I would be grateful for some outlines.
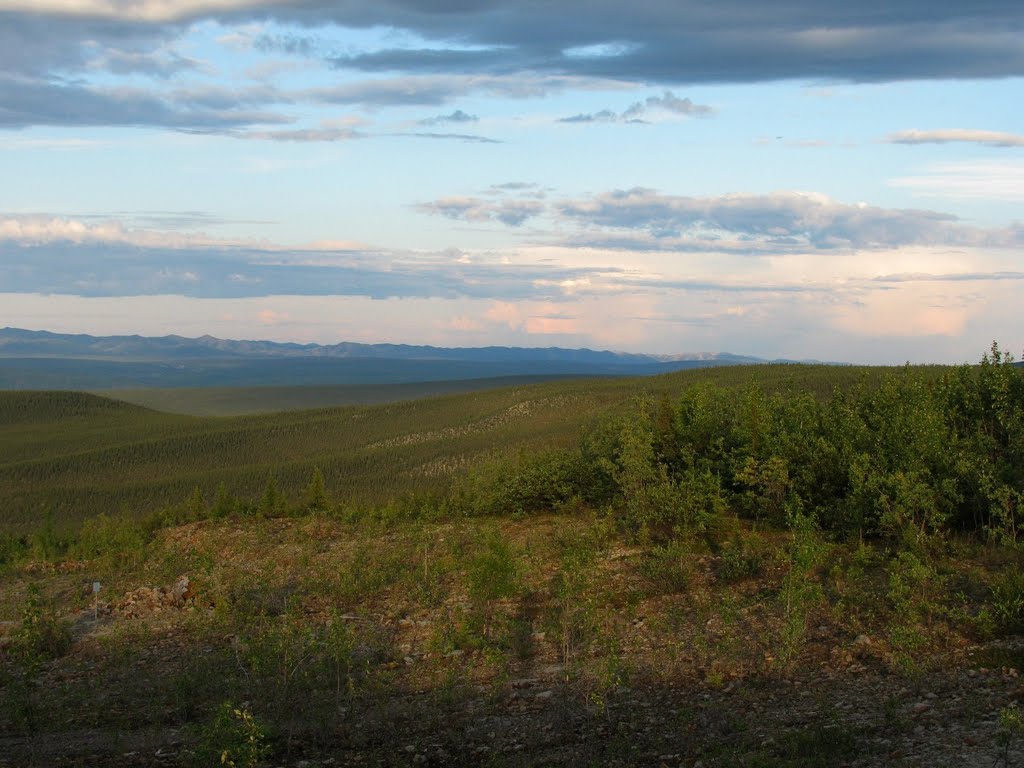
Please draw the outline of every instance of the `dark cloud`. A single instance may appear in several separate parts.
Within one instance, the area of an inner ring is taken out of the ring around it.
[[[201,70],[205,67],[198,61],[181,55],[173,51],[129,51],[110,49],[103,53],[90,64],[93,68],[105,70],[116,75],[126,75],[141,74],[156,78],[167,79],[187,71]]]
[[[160,50],[177,38],[184,27],[178,24],[154,24],[62,14],[27,13],[0,10],[0,71],[11,77],[37,78],[84,69],[88,64],[100,65],[111,52],[122,52],[128,56]],[[116,53],[111,61],[114,66],[123,66],[128,62],[123,58],[118,65]]]
[[[462,75],[464,74],[426,75],[416,74],[349,82],[327,87],[310,89],[296,93],[293,97],[334,104],[357,105],[368,108],[403,106],[440,106],[471,93],[482,93],[492,96],[511,98],[533,98],[576,87],[593,87],[593,82],[573,78],[530,74],[500,77]]]
[[[722,0],[711,5],[690,0],[640,0],[626,4],[613,0],[565,0],[556,4],[517,3],[510,0],[376,0],[333,0],[228,2],[214,9],[195,4],[84,1],[60,10],[0,11],[1,126],[113,124],[205,127],[252,122],[261,116],[183,114],[158,96],[120,95],[91,89],[73,78],[97,69],[166,79],[201,65],[172,47],[191,24],[212,19],[226,26],[248,22],[278,22],[286,31],[255,38],[251,45],[258,51],[323,58],[318,28],[393,29],[423,42],[419,46],[326,55],[328,65],[356,72],[395,73],[392,77],[296,94],[295,98],[368,106],[441,105],[471,91],[511,97],[538,95],[592,81],[675,86],[683,84],[787,80],[874,82],[945,78],[992,78],[1024,75],[1024,4],[1002,0],[978,0],[974,2],[795,0],[769,4],[759,0]],[[707,114],[706,108],[667,93],[630,106],[618,119],[642,119],[639,113],[659,109],[689,115]],[[608,117],[601,112],[568,118],[576,122],[601,121]],[[240,102],[224,108],[235,114],[245,105]],[[250,105],[259,112],[274,101]],[[109,106],[111,120],[100,119]],[[68,115],[59,106],[66,97]]]
[[[40,124],[66,126],[114,125],[121,126],[156,126],[179,129],[206,130],[220,130],[255,124],[286,123],[289,119],[279,114],[262,111],[250,111],[232,107],[219,109],[177,103],[172,99],[159,97],[149,92],[132,88],[95,88],[72,83],[68,84],[0,75],[0,127],[19,128]]]
[[[419,121],[419,125],[430,126],[454,123],[458,124],[473,123],[478,122],[479,118],[475,115],[469,114],[460,109],[453,112],[447,115],[440,115],[433,117],[424,119]]]
[[[510,73],[528,71],[605,77],[653,83],[754,82],[787,79],[886,81],[907,79],[1000,77],[1024,74],[1024,48],[1019,44],[1024,25],[1024,6],[1003,0],[981,0],[975,3],[872,0],[853,4],[836,0],[788,0],[783,3],[765,3],[758,0],[724,0],[713,5],[684,1],[644,0],[625,4],[611,0],[573,0],[541,5],[492,0],[439,4],[431,0],[384,0],[370,4],[351,1],[294,6],[280,5],[259,12],[311,25],[329,20],[348,27],[386,26],[406,30],[439,45],[378,51],[333,59],[335,65],[363,71]],[[444,48],[451,40],[459,40],[460,48]]]

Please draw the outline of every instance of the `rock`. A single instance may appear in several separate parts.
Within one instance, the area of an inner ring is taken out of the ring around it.
[[[912,711],[914,715],[920,715],[930,710],[932,706],[927,702],[921,701],[923,702],[919,702],[913,706]]]

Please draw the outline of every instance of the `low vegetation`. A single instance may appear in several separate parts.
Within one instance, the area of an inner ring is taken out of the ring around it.
[[[10,526],[0,541],[0,617],[9,628],[0,645],[0,764],[102,764],[665,765],[1013,764],[1021,759],[1020,679],[1024,598],[1019,515],[1024,486],[1024,375],[995,345],[976,367],[878,370],[788,367],[698,371],[641,381],[566,382],[369,409],[345,409],[245,419],[181,419],[82,395],[72,402],[34,394],[37,413],[9,405],[0,415],[43,455],[4,463],[5,478],[36,478],[38,494],[61,491],[68,506],[97,498],[69,481],[119,455],[126,487],[175,490],[174,504],[151,495],[135,514],[90,514],[77,526],[59,504],[30,527]],[[40,428],[58,402],[77,454]],[[162,456],[168,461],[163,485],[140,482]],[[244,455],[238,464],[212,468],[234,450]]]

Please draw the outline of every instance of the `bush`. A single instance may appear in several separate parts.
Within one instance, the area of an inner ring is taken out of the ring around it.
[[[263,762],[269,751],[267,740],[261,725],[249,709],[247,703],[238,706],[226,700],[219,708],[212,722],[203,730],[198,758],[198,763],[202,765],[222,765],[231,768],[258,768]]]
[[[38,589],[35,585],[31,585],[22,614],[22,626],[14,635],[12,647],[12,656],[27,668],[35,668],[44,662],[64,656],[71,650],[73,639],[69,622],[61,618],[51,609],[44,607]]]
[[[146,544],[146,537],[139,522],[125,517],[114,518],[101,513],[85,522],[78,534],[73,550],[78,558],[90,560],[101,560],[111,569],[133,566],[141,561],[144,555]]]
[[[580,497],[586,489],[584,464],[576,451],[550,449],[531,453],[521,453],[517,458],[501,457],[484,463],[468,473],[455,492],[461,506],[468,514],[485,515],[509,515],[559,511],[575,497]]]
[[[764,542],[759,537],[747,536],[736,534],[732,539],[724,543],[718,551],[718,559],[716,563],[715,572],[719,579],[726,582],[735,582],[760,575],[763,571],[767,558],[767,548]]]
[[[1015,567],[1004,572],[993,584],[990,603],[990,611],[996,631],[1001,634],[1010,635],[1024,632],[1024,575]]]

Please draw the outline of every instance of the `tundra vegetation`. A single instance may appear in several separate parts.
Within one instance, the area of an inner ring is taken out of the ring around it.
[[[764,366],[692,371],[647,379],[556,382],[390,405],[228,418],[182,418],[79,393],[4,393],[0,398],[4,532],[0,536],[0,764],[389,765],[787,765],[1007,763],[1021,759],[1020,681],[1024,611],[1021,505],[1024,494],[1024,374],[995,344],[977,365],[943,368]]]

